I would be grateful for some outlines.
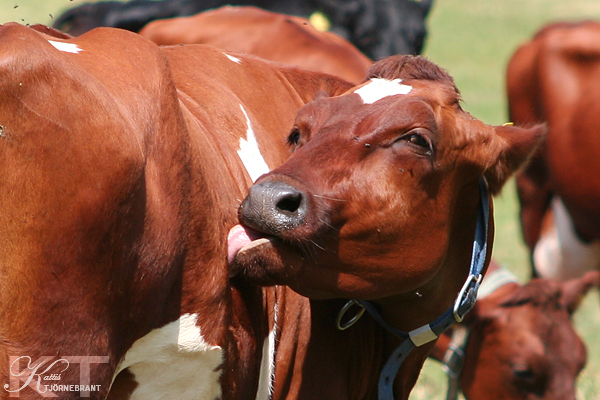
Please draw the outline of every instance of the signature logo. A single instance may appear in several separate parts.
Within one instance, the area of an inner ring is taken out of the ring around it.
[[[43,356],[34,361],[28,356],[9,356],[10,370],[9,383],[4,385],[4,390],[10,393],[9,397],[19,397],[19,392],[28,387],[34,390],[43,397],[58,397],[56,392],[79,392],[80,397],[90,397],[90,393],[101,390],[101,385],[91,385],[90,373],[91,364],[109,363],[109,356],[66,356],[59,358],[55,356]],[[60,382],[65,371],[75,364],[79,365],[79,384],[64,384]]]

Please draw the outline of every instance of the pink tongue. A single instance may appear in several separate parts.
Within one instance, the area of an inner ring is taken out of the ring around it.
[[[251,242],[258,237],[257,232],[245,227],[240,225],[236,225],[229,231],[228,238],[227,246],[228,254],[228,263],[232,263],[240,249]]]

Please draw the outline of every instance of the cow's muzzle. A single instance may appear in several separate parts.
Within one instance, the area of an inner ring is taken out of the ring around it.
[[[285,236],[285,232],[300,227],[305,221],[308,208],[308,202],[306,194],[290,185],[286,183],[278,181],[264,181],[256,184],[251,187],[248,195],[241,205],[239,211],[239,218],[241,223],[251,228],[270,235],[280,236]]]

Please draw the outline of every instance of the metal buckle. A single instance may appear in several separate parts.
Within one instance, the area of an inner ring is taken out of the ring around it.
[[[462,322],[463,318],[470,310],[470,308],[465,311],[463,315],[459,315],[459,310],[460,306],[468,293],[468,289],[471,283],[475,282],[476,283],[480,282],[483,276],[480,274],[477,276],[471,274],[467,279],[464,284],[459,293],[455,301],[453,309],[453,314],[456,322]]]
[[[365,311],[365,307],[355,300],[349,300],[343,307],[338,314],[336,321],[336,326],[338,330],[345,330],[349,328],[357,322],[361,318]],[[346,323],[342,324],[342,319],[346,312],[354,305],[355,305],[361,308],[354,317],[353,317]]]

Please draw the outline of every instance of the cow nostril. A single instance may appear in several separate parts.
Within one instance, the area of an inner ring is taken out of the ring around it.
[[[248,195],[240,207],[240,221],[245,225],[258,231],[272,235],[280,235],[285,231],[289,231],[294,229],[305,223],[309,196],[305,193],[287,184],[277,181],[270,181],[266,180],[252,186],[249,191]]]
[[[300,208],[302,201],[302,193],[291,193],[287,194],[283,197],[277,202],[276,207],[278,210],[287,212],[292,213],[296,212]]]

